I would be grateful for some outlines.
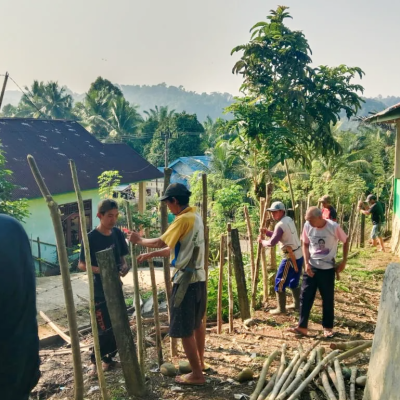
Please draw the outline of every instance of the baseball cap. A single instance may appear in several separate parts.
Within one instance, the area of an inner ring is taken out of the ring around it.
[[[266,209],[269,211],[277,211],[281,210],[286,211],[285,206],[282,202],[278,201],[272,203],[270,208]]]
[[[371,194],[369,194],[366,199],[367,203],[368,202],[371,200],[375,200],[377,199],[375,195]]]
[[[178,196],[186,196],[190,197],[192,193],[188,190],[186,186],[180,183],[174,183],[169,185],[165,191],[164,195],[160,197],[160,201],[163,201],[169,198],[175,197]]]
[[[329,195],[325,195],[321,197],[321,199],[320,197],[318,201],[320,202],[324,202],[329,203],[331,202],[331,199]]]
[[[103,199],[98,205],[98,213],[103,214],[113,209],[118,209],[118,202],[112,199]]]

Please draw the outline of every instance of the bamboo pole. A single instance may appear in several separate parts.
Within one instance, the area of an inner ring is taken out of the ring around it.
[[[334,371],[330,365],[328,365],[326,369],[327,373],[335,388],[338,393],[339,391],[339,387],[338,382],[335,371]]]
[[[143,377],[145,373],[145,356],[144,337],[144,333],[142,321],[142,315],[140,302],[138,266],[136,255],[136,244],[130,243],[130,251],[132,266],[134,293],[135,310],[136,318],[137,343],[138,349],[138,357],[139,363]],[[129,231],[133,231],[131,211],[129,201],[126,201],[125,204],[126,210],[127,224]]]
[[[266,378],[269,368],[272,363],[281,353],[281,351],[277,350],[275,350],[265,361],[257,383],[256,387],[254,391],[250,397],[250,400],[254,400],[259,399],[259,395],[263,389]]]
[[[295,220],[297,223],[298,219],[298,210],[297,212],[295,201],[294,194],[291,181],[288,164],[286,159],[285,158],[284,163],[289,186],[290,194],[291,198],[292,206],[295,216]],[[299,226],[297,226],[297,230],[299,231]]]
[[[209,260],[209,230],[207,222],[208,206],[208,193],[207,178],[207,174],[203,173],[202,176],[203,201],[202,204],[202,215],[204,230],[204,267],[206,279],[205,283],[206,287],[206,297],[207,295],[208,274]],[[204,316],[203,321],[204,326],[206,326],[207,320],[207,297],[206,299],[206,308]]]
[[[96,257],[99,267],[104,291],[116,342],[120,358],[127,391],[129,396],[143,396],[146,392],[146,387],[138,361],[135,346],[130,328],[126,307],[119,275],[117,271],[113,249],[110,248],[96,253]]]
[[[286,355],[287,345],[285,344],[282,345],[281,356],[281,360],[277,375],[275,385],[279,382],[282,375],[285,369],[286,361]]]
[[[222,332],[222,326],[223,322],[222,317],[222,305],[223,283],[224,274],[225,256],[225,251],[226,237],[225,235],[221,235],[220,244],[220,258],[219,271],[218,292],[218,296],[217,319],[217,334],[221,334]]]
[[[228,223],[227,230],[227,251],[228,273],[228,286],[229,308],[229,333],[233,333],[233,299],[232,278],[232,273],[231,252],[231,225],[232,224]]]
[[[365,340],[358,340],[354,341],[344,342],[332,343],[330,346],[331,349],[336,350],[334,349],[345,350],[349,350],[356,347],[363,345],[368,342],[372,344],[372,340],[369,341]]]
[[[266,303],[268,302],[269,293],[268,276],[268,272],[266,256],[266,250],[263,246],[261,249],[261,264],[262,268],[263,290],[263,302]],[[265,210],[266,206],[266,199],[264,198],[260,198],[260,212],[261,220],[263,220],[263,213],[268,211]]]
[[[244,207],[244,213],[246,221],[248,239],[249,243],[250,258],[251,272],[251,282],[254,280],[255,266],[253,240],[253,236],[251,222],[248,209],[246,205]]]
[[[358,367],[355,366],[351,367],[351,371],[350,386],[350,400],[355,400],[355,385],[357,373],[357,368]]]
[[[338,382],[338,388],[339,388],[338,392],[339,396],[339,400],[346,400],[346,393],[344,380],[340,363],[338,359],[335,359],[334,362],[335,371]]]
[[[300,357],[300,353],[297,353],[291,361],[286,369],[285,369],[277,383],[275,385],[271,394],[270,395],[268,400],[275,400],[279,393],[283,385],[288,378],[290,374]]]
[[[337,400],[337,399],[329,383],[328,375],[327,374],[325,370],[322,370],[320,374],[323,387],[329,400]],[[317,350],[317,358],[318,362],[321,362],[323,357],[322,351],[322,347]]]
[[[160,367],[163,363],[162,341],[160,325],[159,313],[158,296],[156,280],[153,260],[151,258],[147,260],[149,267],[151,280],[153,301],[154,314],[156,346],[157,354],[158,364]],[[150,236],[149,232],[149,228],[145,228],[145,234],[148,239]],[[147,252],[150,253],[151,252],[150,248],[147,248]]]
[[[363,351],[372,346],[372,341],[369,341],[365,343],[364,344],[347,351],[344,353],[343,353],[337,357],[339,361],[341,361],[345,359],[353,356]]]
[[[82,366],[80,349],[78,328],[76,318],[74,301],[69,269],[69,264],[65,241],[58,205],[54,200],[46,185],[42,176],[32,155],[28,155],[27,160],[36,182],[49,208],[50,213],[55,233],[57,248],[59,262],[62,279],[66,309],[68,321],[69,333],[71,340],[74,375],[74,400],[83,400],[84,396],[84,388]]]
[[[109,399],[101,361],[101,354],[97,322],[95,306],[94,287],[94,280],[89,243],[86,222],[84,205],[79,183],[75,162],[72,160],[69,161],[75,191],[77,198],[82,239],[85,255],[86,270],[88,275],[89,293],[89,305],[90,317],[92,329],[94,345],[94,350],[96,361],[96,366],[100,389],[103,400],[107,400]]]
[[[273,389],[274,385],[276,381],[277,372],[275,372],[272,376],[268,383],[259,395],[257,399],[258,400],[265,400],[269,394],[270,394]]]
[[[71,338],[65,333],[61,330],[59,326],[54,323],[43,311],[40,311],[39,313],[43,320],[46,321],[51,328],[66,342],[69,344],[71,344]]]

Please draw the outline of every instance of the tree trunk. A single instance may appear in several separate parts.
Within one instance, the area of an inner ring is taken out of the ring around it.
[[[228,274],[228,285],[229,307],[229,333],[233,333],[233,304],[234,298],[233,300],[232,278],[232,262],[231,257],[232,259],[231,250],[231,225],[232,224],[228,223],[227,232],[227,252]]]
[[[207,178],[207,174],[203,173],[202,176],[203,199],[202,206],[202,213],[204,232],[204,267],[206,279],[205,283],[206,287],[206,292],[207,294],[208,276],[209,252],[209,232],[207,223],[208,205],[208,195]],[[203,323],[206,327],[207,319],[207,300],[206,303],[206,308],[205,313],[203,319]]]
[[[115,261],[113,249],[110,248],[96,253],[96,257],[100,270],[101,278],[108,308],[120,358],[127,391],[129,396],[143,396],[146,392],[146,388],[136,353],[135,346],[129,324],[121,283]]]
[[[130,242],[130,252],[132,263],[133,282],[134,288],[134,300],[135,304],[136,324],[137,337],[138,355],[139,364],[142,372],[143,378],[145,374],[145,358],[144,335],[144,331],[143,329],[140,299],[139,278],[138,273],[138,266],[136,256],[136,245]],[[127,200],[125,204],[126,208],[126,215],[128,228],[131,232],[133,228],[132,223],[132,218],[131,214],[130,205]]]
[[[223,283],[224,275],[225,253],[226,237],[225,235],[221,235],[220,244],[220,260],[219,271],[218,292],[218,296],[217,319],[217,334],[221,334],[222,330],[222,326],[223,322],[222,317],[222,305]]]
[[[53,199],[42,177],[35,161],[32,155],[28,155],[27,159],[33,175],[46,202],[49,208],[52,220],[56,238],[57,250],[61,273],[68,321],[69,333],[71,340],[74,374],[74,400],[83,400],[84,396],[84,391],[83,376],[80,349],[79,338],[73,295],[70,277],[68,256],[67,253],[62,225],[58,205]]]
[[[70,167],[74,186],[78,204],[80,225],[83,244],[84,245],[86,268],[88,276],[89,292],[89,307],[93,338],[95,358],[97,359],[96,366],[100,389],[103,400],[107,400],[109,397],[107,391],[101,360],[101,354],[99,341],[97,321],[95,308],[94,287],[94,280],[89,243],[86,222],[84,205],[81,192],[75,164],[73,160],[70,160]]]
[[[244,209],[244,213],[246,221],[247,228],[247,232],[249,244],[250,255],[251,275],[251,283],[254,279],[255,265],[254,255],[253,238],[251,223],[251,222],[247,206],[245,204]]]
[[[242,321],[243,321],[251,317],[250,310],[249,301],[247,292],[245,275],[244,271],[242,255],[240,245],[239,233],[237,229],[231,229],[231,248],[237,288],[238,294],[239,308]]]
[[[360,247],[363,248],[365,247],[365,214],[361,214],[360,232]]]
[[[154,266],[153,260],[151,259],[147,260],[149,267],[151,280],[153,301],[154,314],[155,330],[157,357],[159,366],[163,365],[162,341],[160,326],[159,312],[158,295]],[[149,232],[149,228],[146,228],[145,233],[147,238],[150,238]],[[150,253],[151,252],[150,248],[147,248],[147,252]]]

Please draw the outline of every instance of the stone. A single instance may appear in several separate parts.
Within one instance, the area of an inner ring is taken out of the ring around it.
[[[253,379],[254,373],[250,368],[245,368],[240,372],[236,378],[237,381],[241,383],[249,381]]]
[[[192,369],[189,362],[187,361],[180,361],[179,364],[179,371],[183,374],[191,373],[192,371]]]
[[[254,319],[250,318],[251,319],[246,319],[243,323],[246,327],[250,327],[256,325],[256,321]]]
[[[382,288],[376,328],[371,351],[371,355],[368,370],[368,377],[365,388],[363,400],[375,400],[392,399],[397,398],[400,391],[399,367],[400,363],[400,320],[399,316],[400,304],[400,263],[390,263],[387,268],[384,277]]]
[[[356,385],[360,387],[365,387],[366,385],[367,380],[367,376],[361,376],[356,379]]]
[[[170,363],[163,363],[160,368],[160,372],[165,376],[172,377],[176,375],[176,369],[174,365]]]

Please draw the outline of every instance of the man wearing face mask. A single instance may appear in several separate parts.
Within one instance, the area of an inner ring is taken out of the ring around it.
[[[265,247],[273,247],[279,243],[284,256],[278,268],[275,281],[275,290],[278,304],[277,308],[269,312],[274,315],[286,313],[286,308],[299,310],[300,304],[300,289],[299,284],[303,263],[303,258],[301,245],[294,222],[290,217],[286,216],[286,209],[282,202],[276,201],[267,210],[271,212],[273,218],[277,223],[273,232],[265,229],[261,229],[261,233],[271,238],[265,241],[260,235],[258,241]],[[288,286],[292,291],[294,300],[294,304],[286,307],[286,294],[285,290]]]

